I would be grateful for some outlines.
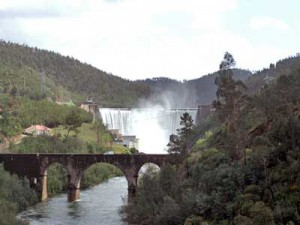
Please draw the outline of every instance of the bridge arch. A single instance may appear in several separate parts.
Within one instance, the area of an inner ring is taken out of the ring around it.
[[[81,181],[83,177],[85,172],[90,168],[95,165],[99,164],[107,164],[112,166],[120,170],[124,177],[126,178],[128,187],[128,199],[135,195],[137,187],[138,172],[140,167],[143,165],[131,160],[129,161],[123,159],[121,155],[113,155],[116,157],[105,157],[100,159],[94,160],[86,164],[84,168],[82,169],[82,173],[80,177]],[[76,198],[80,195],[78,194],[77,193]],[[80,181],[79,183],[79,188],[80,186]]]
[[[72,169],[66,159],[59,158],[55,157],[44,157],[43,160],[40,161],[40,174],[44,174],[47,173],[47,169],[54,164],[58,164],[62,166],[68,173],[69,174]]]
[[[69,200],[70,190],[75,190],[76,192],[78,181],[76,180],[76,176],[73,175],[73,172],[72,163],[70,163],[70,159],[69,159],[65,157],[61,157],[60,155],[56,155],[53,157],[51,157],[51,154],[47,154],[46,156],[39,159],[39,172],[40,170],[39,184],[37,188],[40,195],[40,200],[45,202],[48,198],[48,169],[55,165],[59,165],[66,171],[67,175],[67,185],[66,189],[67,189],[68,198]]]
[[[101,162],[97,162],[99,163],[94,163],[90,165],[83,170],[82,175],[80,181],[80,188],[82,189],[86,188],[91,185],[88,184],[99,184],[104,181],[105,181],[111,177],[111,175],[120,176],[125,176],[124,172],[120,168],[115,165],[111,163]]]
[[[146,171],[150,169],[150,170],[154,170],[158,171],[160,170],[162,165],[159,165],[155,163],[150,162],[148,163],[149,162],[145,163],[139,168],[138,173],[139,176],[146,172]]]
[[[50,194],[56,193],[67,192],[68,188],[68,181],[70,177],[69,173],[66,167],[62,164],[58,162],[54,162],[50,164],[49,164],[47,168],[43,171],[41,179],[42,179],[42,186],[43,184],[41,191],[42,191],[41,196],[41,200],[43,201],[47,199]]]

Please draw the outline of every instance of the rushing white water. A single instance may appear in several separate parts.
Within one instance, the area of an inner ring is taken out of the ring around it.
[[[135,135],[139,140],[139,151],[146,153],[166,153],[167,146],[170,134],[176,134],[176,130],[180,127],[180,117],[183,113],[188,112],[192,117],[195,122],[197,111],[197,109],[175,109],[153,108],[135,108],[131,109],[123,108],[100,108],[100,113],[104,124],[110,129],[118,129],[122,135]]]

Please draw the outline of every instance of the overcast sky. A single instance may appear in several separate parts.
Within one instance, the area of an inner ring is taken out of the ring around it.
[[[210,72],[216,71],[225,51],[232,53],[237,62],[237,67],[253,70],[261,69],[278,60],[300,52],[300,19],[299,12],[300,0],[151,0],[0,0],[0,38],[11,41],[54,51],[71,56],[107,72],[129,79],[140,79],[150,77],[165,76],[180,80],[197,78]]]

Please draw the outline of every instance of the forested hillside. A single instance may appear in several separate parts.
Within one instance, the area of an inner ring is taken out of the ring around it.
[[[201,132],[202,136],[190,152],[186,152],[186,144],[189,140],[188,136],[193,133],[187,120],[182,116],[181,121],[182,128],[178,130],[178,134],[170,138],[170,153],[180,154],[183,159],[182,164],[176,166],[172,165],[165,165],[158,174],[152,171],[142,177],[136,199],[123,208],[126,214],[125,218],[130,224],[191,225],[291,225],[300,224],[300,162],[300,70],[280,77],[262,88],[258,94],[248,95],[243,92],[245,85],[240,81],[233,81],[230,61],[223,60],[224,65],[216,80],[217,88],[216,99],[213,103],[216,111],[200,125],[194,132]]]
[[[0,92],[30,97],[32,99],[39,99],[47,96],[57,100],[66,101],[72,100],[76,102],[83,101],[90,97],[102,106],[117,107],[129,107],[136,106],[140,99],[150,100],[154,103],[163,104],[172,107],[195,107],[200,104],[210,104],[215,98],[216,86],[214,82],[217,72],[206,75],[199,78],[182,82],[163,77],[134,81],[127,80],[107,73],[71,57],[61,55],[57,53],[8,42],[0,41]],[[275,64],[271,64],[268,69],[264,69],[253,74],[249,71],[240,69],[233,69],[234,79],[242,79],[247,87],[246,93],[254,94],[267,82],[272,82],[272,79],[284,74],[289,74],[300,67],[300,57],[296,56],[279,61]]]
[[[164,77],[155,78],[138,81],[149,86],[151,91],[151,95],[150,99],[155,103],[167,103],[171,107],[195,107],[201,104],[210,104],[216,97],[215,95],[217,88],[215,84],[215,79],[219,72],[215,72],[196,79],[185,81],[182,82]],[[232,69],[233,73],[233,78],[236,80],[242,80],[247,87],[245,92],[249,94],[255,94],[267,83],[271,83],[281,75],[288,75],[300,68],[300,55],[281,60],[274,64],[271,64],[269,68],[258,71],[253,74],[249,70],[236,69]]]
[[[269,68],[264,69],[260,71],[258,71],[252,76],[247,79],[245,83],[247,85],[248,89],[247,93],[253,94],[257,92],[264,84],[273,82],[275,79],[282,75],[288,75],[296,71],[300,68],[300,56],[298,53],[297,56],[291,57],[281,60],[280,60],[274,64],[270,64]]]
[[[151,101],[155,103],[167,103],[171,107],[196,107],[201,104],[210,104],[215,97],[216,88],[215,81],[214,83],[217,73],[216,71],[215,73],[209,74],[196,79],[185,81],[182,82],[164,77],[153,78],[139,81],[139,82],[144,83],[150,87],[151,91]],[[238,69],[233,69],[235,79],[245,80],[252,75],[250,71]]]
[[[149,95],[149,90],[147,86],[140,83],[135,83],[107,73],[80,61],[70,57],[66,57],[54,52],[39,49],[17,44],[1,41],[0,44],[0,91],[5,92],[16,92],[22,95],[26,95],[35,98],[45,95],[65,100],[72,98],[79,101],[83,101],[88,97],[93,97],[93,100],[103,105],[116,106],[131,106],[135,104],[140,97],[145,97]]]

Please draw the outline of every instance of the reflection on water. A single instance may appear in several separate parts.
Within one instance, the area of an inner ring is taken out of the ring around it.
[[[29,220],[31,225],[83,225],[124,225],[119,214],[119,210],[123,203],[123,199],[127,194],[127,180],[123,177],[117,177],[112,179],[88,190],[81,192],[81,200],[71,203],[67,202],[67,198],[66,194],[51,199],[45,203],[40,203],[34,207],[24,212],[19,215],[22,219]]]

